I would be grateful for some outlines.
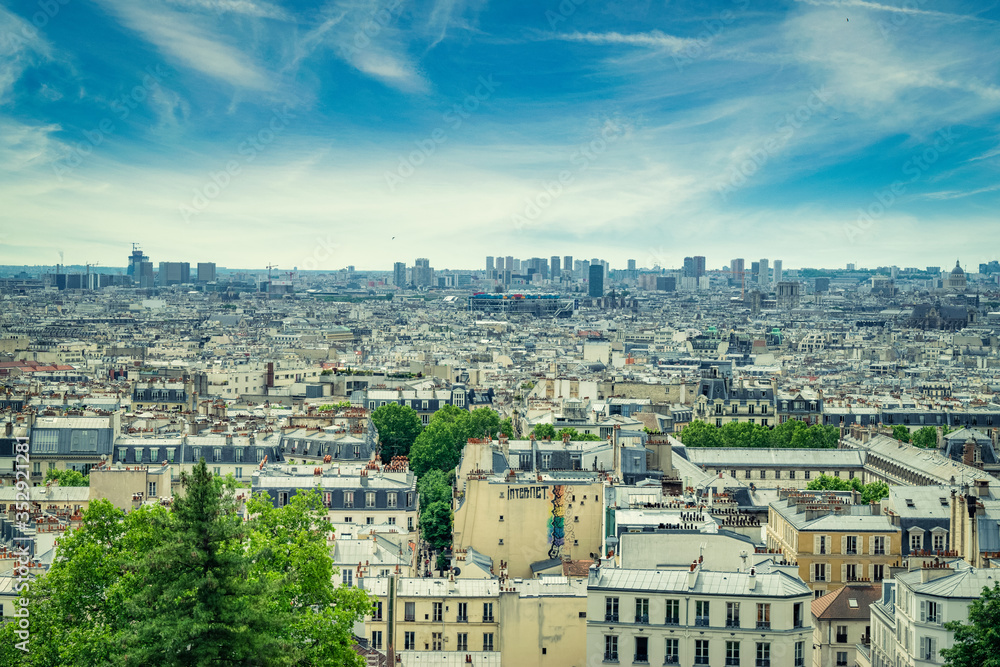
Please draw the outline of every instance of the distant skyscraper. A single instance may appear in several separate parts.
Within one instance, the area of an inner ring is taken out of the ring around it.
[[[706,258],[703,256],[693,256],[695,273],[694,275],[696,278],[700,278],[706,274]]]
[[[856,266],[855,263],[848,263],[846,266],[846,270],[849,271],[854,271]]]
[[[490,256],[486,256],[486,270],[487,274],[491,274],[494,270],[494,257]]]
[[[745,268],[745,260],[741,258],[731,260],[730,271],[733,284],[738,285],[742,285]]]
[[[636,260],[634,259],[631,259],[627,260],[627,267],[629,271],[635,271],[636,269]]]
[[[783,281],[783,265],[782,260],[774,260],[773,273],[773,282],[776,284]]]
[[[683,277],[694,277],[694,258],[690,257],[685,257],[683,261]]]
[[[429,265],[429,258],[416,258],[413,273],[413,283],[417,286],[431,286],[433,279],[433,270]]]
[[[558,279],[561,273],[561,264],[559,256],[551,256],[549,261],[550,265],[550,277],[553,279]]]
[[[521,265],[522,263],[520,259],[514,258],[513,261],[513,269],[511,269],[515,272],[521,272],[522,267]]]
[[[190,283],[190,264],[187,262],[159,262],[159,268],[158,281],[160,285],[164,286],[182,284]]]
[[[568,272],[572,273],[574,270],[574,261],[572,256],[568,255],[563,257],[562,270]]]
[[[126,274],[134,277],[137,282],[140,274],[140,264],[143,262],[148,262],[149,258],[143,254],[136,243],[133,243],[133,250],[129,258]]]
[[[205,263],[199,262],[197,265],[197,282],[202,283],[214,282],[216,279],[216,263]]]
[[[770,284],[769,267],[769,260],[763,257],[759,262],[759,267],[757,277],[757,283],[762,286]]]
[[[604,267],[599,263],[589,265],[589,274],[588,293],[590,297],[602,297],[604,293],[603,287],[604,281]]]
[[[505,270],[512,272],[514,271],[514,258],[511,256],[506,256],[505,263]]]
[[[406,288],[406,266],[404,262],[396,262],[393,266],[393,284],[400,288]]]

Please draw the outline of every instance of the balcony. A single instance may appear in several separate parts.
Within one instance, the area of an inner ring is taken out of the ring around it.
[[[738,667],[740,664],[740,658],[726,658],[725,665],[728,667]]]
[[[839,634],[839,633],[835,635],[835,643],[841,644],[845,644],[848,642],[848,638],[847,634]]]
[[[468,623],[468,616],[466,615],[461,615],[456,617],[456,622],[461,623]]]
[[[605,653],[604,656],[603,661],[607,663],[619,663],[618,655],[615,651],[614,653]]]
[[[694,662],[695,665],[709,665],[709,658],[706,656],[696,656]]]
[[[728,629],[738,629],[741,627],[739,619],[727,619],[725,627]]]
[[[411,622],[415,621],[415,614],[410,613],[408,614],[404,614],[404,622]]]
[[[709,626],[709,616],[695,616],[695,626],[700,626],[705,627]]]
[[[649,618],[648,614],[644,614],[640,615],[635,615],[635,624],[640,624],[649,625]]]
[[[757,667],[770,667],[771,663],[770,659],[757,659],[755,663]]]
[[[757,621],[756,625],[756,629],[761,630],[768,630],[772,627],[770,621]]]
[[[636,663],[648,664],[649,660],[648,659],[648,653],[635,653],[633,662]]]
[[[665,657],[664,665],[675,665],[679,664],[679,655],[675,654],[670,654]]]

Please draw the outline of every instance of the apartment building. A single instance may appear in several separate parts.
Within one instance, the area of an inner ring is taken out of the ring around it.
[[[587,650],[591,664],[655,665],[755,665],[759,667],[803,667],[812,661],[812,629],[809,605],[812,596],[808,587],[799,578],[784,571],[765,572],[747,571],[707,571],[697,561],[687,570],[632,570],[593,566],[588,579],[587,621]]]
[[[779,490],[779,501],[770,504],[766,539],[768,549],[781,552],[787,561],[798,565],[800,575],[817,597],[836,590],[848,582],[864,580],[879,582],[889,576],[889,567],[900,562],[902,530],[887,517],[881,514],[877,505],[852,505],[850,493],[810,492]]]
[[[698,390],[698,395],[694,402],[694,415],[696,419],[720,426],[728,423],[739,422],[757,423],[766,426],[773,426],[778,423],[775,411],[774,388],[771,383],[742,380],[737,381],[723,376],[714,369],[704,372]]]
[[[884,582],[881,598],[871,605],[871,638],[870,653],[858,651],[858,667],[888,667],[898,665],[909,665],[920,667],[944,663],[939,650],[953,646],[954,634],[943,626],[949,621],[966,620],[970,604],[980,596],[984,587],[992,588],[996,580],[992,569],[977,569],[960,560],[943,561],[896,575],[892,580]]]
[[[363,577],[357,584],[377,598],[374,614],[365,620],[367,638],[373,648],[388,651],[391,647],[403,665],[442,664],[515,665],[522,667],[585,667],[587,660],[586,624],[587,588],[584,579],[572,580],[562,577],[546,577],[536,580],[507,579],[439,579],[392,577]]]
[[[814,600],[811,607],[814,628],[813,639],[813,667],[840,667],[855,666],[857,658],[858,645],[870,645],[870,605],[880,599],[882,592],[881,585],[868,582],[850,582],[842,588]]]

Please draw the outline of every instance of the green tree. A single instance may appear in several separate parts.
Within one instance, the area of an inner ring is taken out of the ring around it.
[[[856,480],[845,480],[838,477],[830,476],[824,474],[810,481],[806,488],[810,490],[829,490],[842,491],[851,490],[852,486],[851,483]],[[857,482],[860,486],[860,481]]]
[[[451,485],[448,480],[448,473],[440,470],[430,470],[419,479],[417,485],[421,507],[428,506],[435,502],[443,501],[451,503],[452,491]]]
[[[575,428],[569,427],[564,427],[558,431],[555,439],[561,440],[568,434],[570,441],[598,441],[602,439],[596,434],[578,432]]]
[[[378,408],[372,412],[371,418],[379,434],[379,440],[381,444],[381,457],[384,462],[389,462],[393,456],[408,456],[412,446],[422,431],[422,425],[418,414],[412,408],[394,403],[389,403]]]
[[[421,510],[420,518],[420,527],[423,538],[435,549],[441,549],[449,547],[452,542],[452,524],[453,516],[450,502],[438,501]]]
[[[861,497],[861,503],[868,504],[880,501],[889,496],[889,487],[885,482],[879,481],[875,481],[863,486]]]
[[[767,427],[749,422],[731,422],[724,424],[721,428],[715,427],[719,432],[725,447],[770,447],[771,432]]]
[[[680,436],[681,442],[687,446],[694,447],[720,447],[724,446],[724,439],[719,429],[702,421],[694,420],[681,431]]]
[[[493,438],[499,433],[501,426],[499,416],[496,411],[491,408],[484,406],[465,413],[464,420],[466,424],[466,433],[469,438],[483,438],[487,436]]]
[[[538,424],[533,427],[533,431],[536,439],[540,440],[549,439],[556,439],[557,435],[555,428],[552,424]]]
[[[83,665],[342,665],[359,666],[365,663],[351,650],[353,623],[372,609],[372,599],[361,590],[332,585],[334,571],[327,546],[328,525],[318,493],[298,494],[281,510],[262,500],[250,500],[251,521],[241,519],[233,488],[208,473],[203,459],[190,476],[184,475],[185,494],[176,498],[172,509],[146,505],[126,515],[105,500],[95,500],[84,515],[81,528],[62,535],[57,558],[51,569],[26,591],[31,611],[31,650],[19,663],[32,666]],[[0,657],[9,655],[9,632],[0,631]]]
[[[945,660],[945,667],[1000,667],[1000,593],[1000,582],[994,583],[993,588],[984,587],[981,596],[969,606],[968,623],[958,620],[945,623],[945,628],[954,633],[953,647],[941,649],[940,653]]]
[[[897,440],[906,443],[910,442],[911,437],[909,429],[903,425],[896,425],[892,427],[892,437]]]
[[[89,477],[76,470],[65,470],[49,469],[46,474],[45,481],[57,481],[60,486],[75,487],[82,487],[89,486]]]
[[[419,477],[434,469],[446,472],[450,471],[456,467],[460,459],[461,451],[464,445],[463,432],[461,425],[442,419],[431,421],[416,439],[410,451],[410,466]]]
[[[931,426],[924,426],[912,434],[912,444],[919,447],[926,448],[937,448],[937,432],[935,427]]]
[[[506,418],[500,422],[499,432],[511,439],[514,435],[514,430],[512,420],[511,418]]]

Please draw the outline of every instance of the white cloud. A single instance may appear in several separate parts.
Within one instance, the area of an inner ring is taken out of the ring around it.
[[[554,40],[577,42],[602,45],[615,44],[662,49],[670,52],[677,53],[688,47],[699,44],[697,40],[668,35],[656,30],[644,33],[625,34],[617,32],[608,32],[598,33],[592,32],[582,33],[578,32],[553,34],[547,37]]]

